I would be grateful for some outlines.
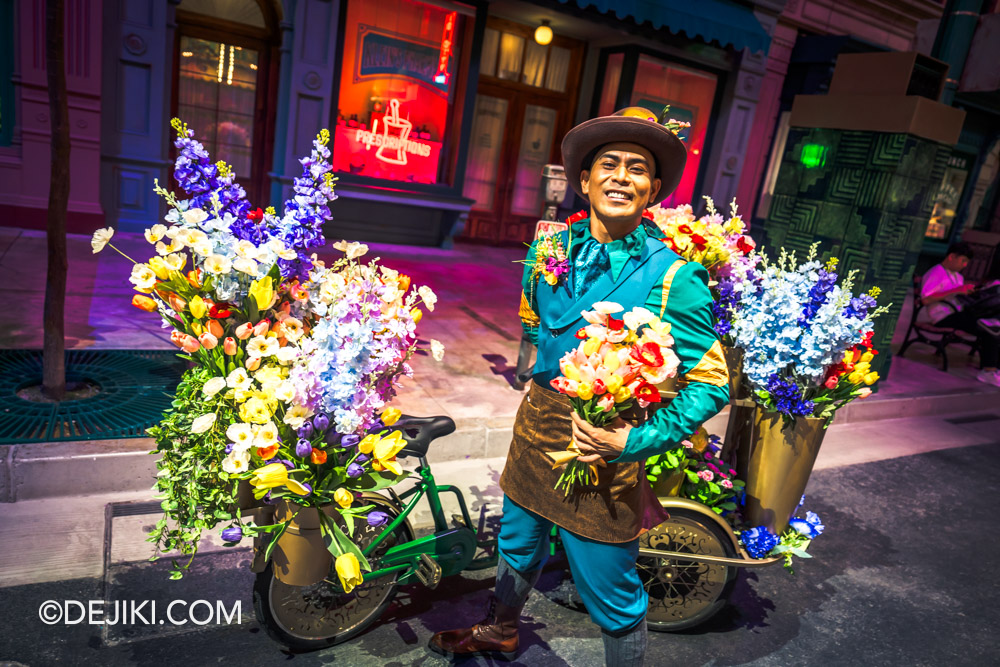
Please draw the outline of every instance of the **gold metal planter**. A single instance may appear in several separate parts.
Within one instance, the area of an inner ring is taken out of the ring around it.
[[[325,546],[320,529],[319,508],[305,507],[285,501],[279,501],[275,507],[275,521],[280,522],[290,518],[289,525],[279,538],[271,556],[274,575],[281,583],[294,586],[308,586],[318,583],[329,575],[332,562],[332,556]]]
[[[668,475],[661,475],[652,486],[652,488],[657,497],[662,498],[678,496],[685,478],[685,472],[681,470]]]
[[[791,515],[799,503],[806,486],[825,434],[824,419],[799,417],[792,426],[785,428],[780,414],[766,411],[758,407],[754,417],[753,445],[749,460],[746,482],[746,517],[752,526],[764,525],[778,535],[786,529]]]

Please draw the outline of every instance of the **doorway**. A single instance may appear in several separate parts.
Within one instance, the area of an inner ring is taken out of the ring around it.
[[[470,138],[468,163],[463,194],[474,201],[464,237],[496,244],[518,244],[530,241],[542,212],[541,170],[545,163],[561,163],[560,142],[572,125],[584,47],[582,42],[557,36],[546,46],[533,41],[533,27],[490,17],[484,38],[481,69]]]

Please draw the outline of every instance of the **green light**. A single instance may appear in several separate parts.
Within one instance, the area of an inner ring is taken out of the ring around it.
[[[826,146],[819,144],[807,144],[802,147],[800,161],[805,168],[813,168],[825,166],[826,157],[828,149]]]

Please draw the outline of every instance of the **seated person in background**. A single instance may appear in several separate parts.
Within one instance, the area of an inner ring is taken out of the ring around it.
[[[964,308],[958,295],[966,295],[976,289],[974,284],[965,282],[961,272],[968,264],[973,254],[970,244],[959,242],[950,246],[944,260],[926,272],[921,283],[921,297],[930,320],[936,326],[955,328],[977,336],[981,360],[981,369],[975,379],[1000,387],[1000,372],[996,369],[1000,352],[1000,335],[991,330],[990,314],[978,312],[975,308]]]

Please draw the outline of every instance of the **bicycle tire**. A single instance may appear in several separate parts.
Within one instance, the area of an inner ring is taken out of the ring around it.
[[[284,584],[274,577],[272,564],[268,563],[267,568],[256,576],[253,591],[254,607],[258,620],[272,639],[293,652],[307,652],[329,647],[351,639],[364,631],[380,617],[395,597],[399,572],[365,582],[347,594],[337,591],[336,587],[325,581],[309,586],[300,587]],[[395,544],[413,540],[413,531],[405,520],[368,558],[375,569],[380,555]],[[358,503],[375,504],[377,509],[389,515],[391,520],[400,514],[400,508],[389,499],[374,493],[365,493]],[[379,534],[379,530],[360,521],[355,528],[354,540],[362,549]],[[336,580],[336,574],[331,571],[331,576]]]

